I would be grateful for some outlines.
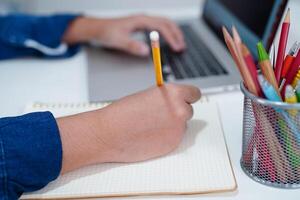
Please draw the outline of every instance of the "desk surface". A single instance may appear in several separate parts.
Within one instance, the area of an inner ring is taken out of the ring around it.
[[[17,115],[22,113],[25,105],[29,102],[37,101],[48,102],[84,102],[88,100],[86,57],[85,52],[81,52],[73,58],[64,60],[56,60],[22,59],[0,62],[0,89],[2,93],[0,100],[0,117]],[[241,154],[242,128],[242,95],[239,91],[233,93],[221,94],[208,97],[213,101],[216,101],[220,108],[221,117],[224,129],[224,132],[238,185],[238,190],[233,193],[226,194],[194,196],[183,196],[141,197],[127,198],[131,199],[197,199],[201,196],[201,199],[230,199],[234,200],[257,199],[297,199],[300,195],[300,189],[287,190],[268,187],[255,182],[247,177],[241,169],[239,162]]]
[[[34,101],[51,102],[84,102],[88,100],[86,74],[85,53],[82,52],[73,58],[67,60],[55,61],[27,60],[19,60],[4,62],[1,63],[0,74],[2,96],[0,100],[0,116],[15,115],[21,114],[26,103]],[[255,182],[247,177],[242,171],[240,167],[239,161],[241,154],[242,128],[242,106],[243,96],[239,91],[231,93],[209,96],[209,99],[218,103],[220,110],[222,122],[224,128],[224,132],[229,152],[232,162],[238,185],[238,189],[235,193],[212,195],[201,195],[202,199],[250,199],[259,198],[263,195],[269,199],[281,199],[285,197],[288,199],[296,199],[300,194],[300,190],[286,190],[267,187]],[[130,199],[196,199],[201,196],[179,196],[143,197],[127,198]]]
[[[15,115],[21,114],[26,103],[34,101],[51,102],[84,102],[88,100],[86,74],[85,53],[82,52],[72,59],[59,61],[23,60],[11,61],[0,64],[0,75],[2,96],[0,100],[0,116]],[[300,190],[286,190],[267,187],[253,181],[246,176],[242,171],[240,167],[239,161],[241,154],[242,128],[242,94],[238,92],[210,96],[209,99],[218,103],[220,110],[222,122],[224,128],[224,132],[229,152],[232,162],[238,185],[238,189],[235,193],[212,195],[202,195],[201,199],[259,199],[262,195],[270,199],[281,199],[285,197],[288,199],[296,199],[300,194]],[[143,197],[127,198],[130,199],[197,199],[201,196],[179,196]]]

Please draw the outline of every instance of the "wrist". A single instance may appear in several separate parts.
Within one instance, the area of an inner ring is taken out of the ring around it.
[[[63,38],[63,41],[69,44],[84,43],[95,39],[101,37],[101,28],[103,21],[104,20],[99,19],[81,16],[81,17],[76,18],[69,26],[66,31]]]
[[[108,150],[104,143],[99,142],[98,137],[98,133],[103,130],[99,127],[99,114],[94,113],[100,111],[88,112],[76,115],[61,118],[57,119],[57,123],[59,128],[62,144],[63,150],[63,154],[62,167],[61,174],[89,165],[98,163],[102,163],[106,162],[108,157],[107,155]]]

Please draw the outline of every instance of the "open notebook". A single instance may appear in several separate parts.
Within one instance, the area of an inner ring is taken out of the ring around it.
[[[218,109],[216,103],[202,102],[194,104],[194,117],[188,124],[188,129],[184,138],[177,150],[163,157],[143,162],[128,164],[112,163],[91,166],[63,175],[43,189],[36,192],[23,195],[21,199],[41,199],[107,197],[138,195],[177,194],[199,194],[231,191],[235,190],[237,186],[231,165],[219,118]],[[88,110],[99,108],[108,104],[48,104],[36,103],[27,106],[26,112],[45,110],[49,110],[53,112],[55,116],[67,115]]]

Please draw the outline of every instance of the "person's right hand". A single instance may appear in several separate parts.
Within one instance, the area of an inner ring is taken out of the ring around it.
[[[99,18],[83,17],[79,17],[71,23],[66,32],[63,39],[66,43],[71,44],[92,41],[97,41],[102,44],[103,47],[121,50],[136,56],[150,56],[150,49],[146,43],[132,38],[132,34],[139,31],[149,30],[150,31],[155,30],[159,31],[166,41],[174,51],[179,52],[183,51],[186,46],[183,34],[181,30],[175,22],[169,19],[162,17],[142,15],[134,15],[126,17],[103,19]]]
[[[200,99],[200,92],[198,88],[191,86],[170,84],[166,84],[161,87],[153,87],[149,89],[123,98],[102,109],[69,117],[58,119],[59,128],[62,134],[63,149],[64,151],[63,172],[72,170],[81,166],[89,164],[109,162],[133,162],[145,160],[161,156],[170,152],[176,148],[180,142],[186,129],[186,124],[193,114],[193,110],[191,104]],[[80,160],[83,158],[84,163],[78,165],[74,160]],[[68,132],[67,136],[65,138],[63,132]],[[71,144],[70,140],[76,142],[76,144]],[[68,139],[68,135],[73,137]]]

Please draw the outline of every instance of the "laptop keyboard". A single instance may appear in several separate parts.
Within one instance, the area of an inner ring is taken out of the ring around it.
[[[165,80],[169,80],[171,77],[175,77],[177,79],[194,78],[199,77],[216,76],[220,75],[227,74],[227,72],[222,66],[200,38],[195,32],[190,25],[181,25],[180,27],[184,34],[187,47],[185,51],[181,53],[177,53],[171,50],[168,44],[163,40],[161,42],[161,52],[163,68],[163,76]]]

